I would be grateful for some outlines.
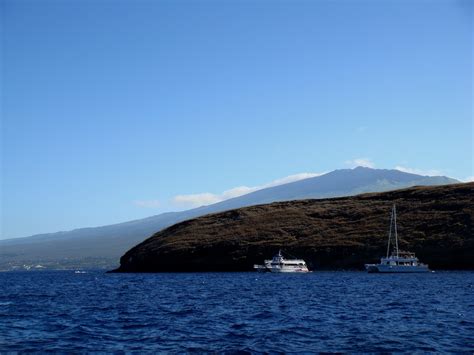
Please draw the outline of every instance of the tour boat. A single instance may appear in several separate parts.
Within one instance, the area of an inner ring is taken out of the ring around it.
[[[379,264],[365,264],[366,272],[373,273],[421,273],[430,271],[428,265],[421,263],[414,253],[410,252],[399,251],[396,218],[396,206],[393,205],[391,216],[390,227],[386,257],[382,257]],[[392,234],[392,227],[393,225],[395,240],[395,249],[390,256],[390,250]]]
[[[254,265],[254,269],[265,272],[267,271],[277,273],[294,273],[309,272],[306,264],[304,260],[300,259],[287,259],[283,257],[281,250],[270,260],[264,260],[264,265]]]

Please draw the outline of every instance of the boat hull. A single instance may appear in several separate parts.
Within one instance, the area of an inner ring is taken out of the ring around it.
[[[365,266],[368,273],[426,273],[430,271],[427,265],[418,265],[414,266],[410,265],[390,265],[370,264],[365,265]]]
[[[277,273],[302,273],[309,272],[309,270],[307,269],[294,269],[276,268],[270,268],[268,269],[270,272]]]
[[[259,272],[263,272],[284,273],[304,273],[311,272],[306,268],[287,268],[283,267],[283,268],[278,267],[274,267],[262,265],[254,265],[254,269]]]

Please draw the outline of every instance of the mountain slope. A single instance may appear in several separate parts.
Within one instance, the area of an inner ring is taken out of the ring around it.
[[[279,201],[284,201],[300,199],[329,197],[348,196],[366,192],[379,192],[393,190],[401,188],[419,185],[420,186],[428,186],[460,183],[457,180],[440,176],[431,177],[402,172],[397,170],[378,169],[374,169],[363,167],[358,167],[354,169],[348,169],[336,170],[320,176],[260,190],[254,192],[243,196],[222,202],[213,206],[225,207],[223,210]]]
[[[117,272],[207,271],[242,271],[251,270],[253,265],[269,258],[280,248],[306,260],[313,269],[363,268],[364,263],[377,262],[378,258],[385,255],[391,208],[393,203],[397,205],[399,244],[402,249],[416,252],[419,258],[435,269],[474,269],[474,182],[447,186],[427,187],[417,187],[389,192],[366,194],[350,197],[330,199],[290,201],[248,207],[205,216],[177,224],[159,232],[127,252],[121,259],[121,265]]]
[[[94,267],[101,267],[110,268],[117,264],[119,257],[127,250],[154,233],[173,224],[192,218],[204,215],[247,206],[272,202],[296,199],[347,196],[365,192],[387,191],[393,189],[418,185],[437,185],[455,183],[456,180],[445,177],[430,177],[406,173],[395,170],[374,169],[358,167],[359,168],[338,170],[320,176],[261,190],[242,196],[211,205],[180,212],[166,213],[138,220],[123,223],[100,227],[78,229],[70,231],[38,235],[30,237],[6,240],[0,241],[0,269],[9,269],[26,264],[40,264],[55,268]]]

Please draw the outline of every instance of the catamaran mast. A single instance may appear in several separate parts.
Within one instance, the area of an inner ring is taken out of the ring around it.
[[[396,213],[396,205],[394,204],[393,206],[394,222],[395,235],[396,249],[396,253],[397,259],[399,255],[398,240],[397,230]]]
[[[388,259],[389,255],[391,239],[392,226],[393,220],[393,207],[392,209],[390,223],[389,231],[389,235],[387,249],[387,256],[386,256]]]
[[[396,205],[394,204],[392,208],[390,224],[389,235],[388,243],[387,248],[387,258],[389,257],[392,231],[392,226],[394,226],[395,240],[396,254],[397,258],[399,256],[398,241],[397,229],[396,218]]]

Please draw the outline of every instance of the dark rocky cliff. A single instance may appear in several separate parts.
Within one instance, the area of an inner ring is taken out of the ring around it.
[[[473,227],[474,205],[474,183],[433,187],[418,187],[383,193],[366,194],[352,197],[343,198],[282,202],[243,208],[205,216],[179,223],[159,232],[130,250],[121,258],[118,272],[212,271],[240,271],[251,270],[253,265],[271,257],[280,248],[292,254],[305,259],[311,269],[361,269],[364,263],[377,261],[386,251],[391,205],[396,202],[400,248],[416,252],[418,257],[433,269],[474,269],[474,234]]]

